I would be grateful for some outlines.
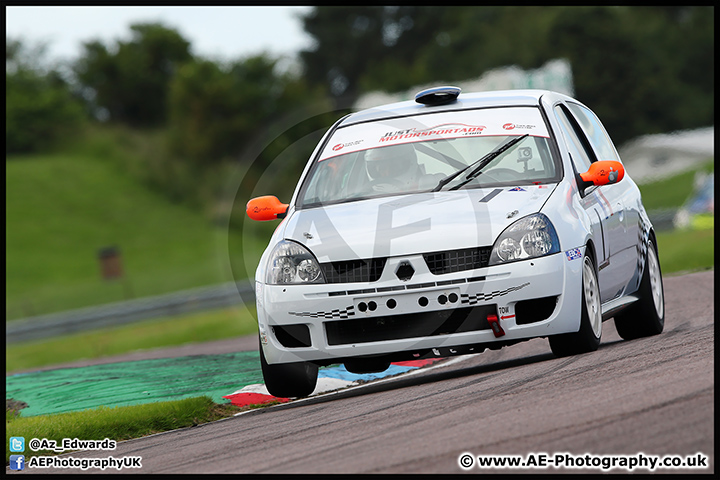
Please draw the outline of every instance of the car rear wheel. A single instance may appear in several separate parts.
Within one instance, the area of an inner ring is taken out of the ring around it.
[[[664,294],[661,271],[656,248],[651,240],[649,240],[646,257],[646,265],[638,292],[639,300],[629,307],[614,317],[616,329],[621,338],[628,340],[649,336],[656,335],[662,332],[664,327]]]
[[[586,254],[583,260],[581,302],[581,319],[579,332],[550,336],[549,341],[552,352],[559,357],[580,354],[595,351],[599,347],[602,330],[602,315],[597,274],[592,257]]]
[[[265,358],[262,346],[260,344],[260,356],[262,372],[266,387],[271,395],[284,398],[293,397],[305,397],[311,394],[317,385],[318,365],[310,362],[302,362],[282,364],[268,364]]]

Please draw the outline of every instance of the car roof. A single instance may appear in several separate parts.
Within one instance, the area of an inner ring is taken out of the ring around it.
[[[547,96],[557,99],[570,100],[568,96],[553,91],[534,89],[526,89],[522,90],[507,90],[483,92],[461,93],[456,100],[444,104],[431,106],[418,103],[413,100],[394,103],[375,107],[359,111],[350,115],[343,120],[339,126],[343,126],[388,118],[426,113],[481,108],[507,106],[539,106],[541,97]]]

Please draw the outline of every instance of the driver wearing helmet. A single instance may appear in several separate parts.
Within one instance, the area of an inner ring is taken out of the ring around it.
[[[371,149],[365,152],[366,169],[371,182],[371,188],[376,192],[403,192],[417,190],[419,179],[422,175],[422,171],[417,162],[417,157],[414,147],[410,144],[402,144]]]

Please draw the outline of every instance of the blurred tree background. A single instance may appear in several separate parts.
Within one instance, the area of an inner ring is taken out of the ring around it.
[[[546,6],[432,7],[403,6],[399,7],[318,7],[304,17],[305,29],[316,41],[314,49],[300,52],[308,81],[325,85],[337,105],[350,105],[361,93],[373,90],[398,91],[417,85],[477,78],[490,69],[515,64],[524,69],[535,69],[554,58],[566,58],[571,63],[576,97],[597,111],[616,143],[622,143],[639,135],[713,125],[714,69],[714,7],[550,7]]]
[[[595,110],[618,145],[641,135],[714,125],[714,7],[611,6],[567,7],[528,6],[448,7],[387,6],[311,7],[300,19],[314,42],[292,60],[263,53],[221,62],[195,55],[191,43],[179,31],[159,23],[130,24],[126,41],[87,41],[76,59],[63,63],[47,62],[43,45],[30,45],[12,37],[6,39],[6,168],[8,176],[7,318],[16,318],[117,300],[134,295],[154,295],[224,281],[228,251],[220,261],[213,255],[224,242],[231,245],[231,262],[244,257],[250,270],[277,222],[245,222],[244,205],[251,196],[273,194],[288,202],[300,174],[322,134],[368,92],[400,93],[418,85],[449,84],[476,79],[492,69],[515,66],[529,71],[556,59],[565,59],[571,66],[575,97]],[[97,276],[95,249],[115,243],[122,247],[127,268],[125,294],[118,283],[105,283]],[[232,279],[246,278],[252,272],[233,272]]]
[[[328,127],[352,106],[361,94],[376,90],[396,92],[421,84],[459,81],[476,78],[492,68],[513,65],[526,69],[538,68],[550,59],[565,58],[571,63],[576,98],[594,108],[618,145],[640,135],[706,126],[714,123],[714,8],[705,6],[667,7],[622,6],[604,7],[490,6],[486,7],[353,6],[347,7],[315,7],[302,17],[303,27],[314,40],[313,47],[298,54],[299,69],[278,69],[279,59],[262,54],[224,64],[192,55],[191,43],[175,30],[157,23],[130,25],[131,39],[107,45],[90,40],[72,65],[55,66],[42,64],[42,51],[8,38],[6,44],[6,155],[49,150],[86,130],[88,125],[127,129],[153,139],[154,149],[129,169],[174,200],[189,203],[212,214],[230,165],[245,161],[245,168],[263,170],[282,150],[302,136]],[[291,189],[311,151],[307,151],[281,179],[283,192]],[[257,148],[255,159],[240,156],[262,138],[267,148]],[[287,122],[292,118],[303,127],[294,131],[295,139],[287,137]]]
[[[120,41],[111,49],[97,40],[85,44],[83,52],[74,67],[78,82],[89,94],[91,106],[101,111],[95,112],[102,117],[108,116],[114,121],[140,128],[163,125],[167,121],[169,86],[181,65],[191,60],[190,43],[177,32],[157,24],[139,24],[130,26],[131,40],[127,42]]]
[[[70,87],[56,69],[46,70],[44,66],[38,64],[44,53],[44,48],[32,49],[16,40],[8,39],[6,43],[6,153],[28,153],[46,150],[56,145],[66,135],[71,134],[81,128],[85,120],[82,103],[73,93]]]

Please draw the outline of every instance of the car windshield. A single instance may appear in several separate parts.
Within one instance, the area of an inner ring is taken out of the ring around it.
[[[301,187],[297,204],[299,208],[332,204],[391,195],[492,186],[525,185],[558,182],[561,172],[559,163],[552,152],[548,130],[537,107],[508,107],[502,108],[468,110],[409,116],[339,127],[328,140],[312,166]]]

